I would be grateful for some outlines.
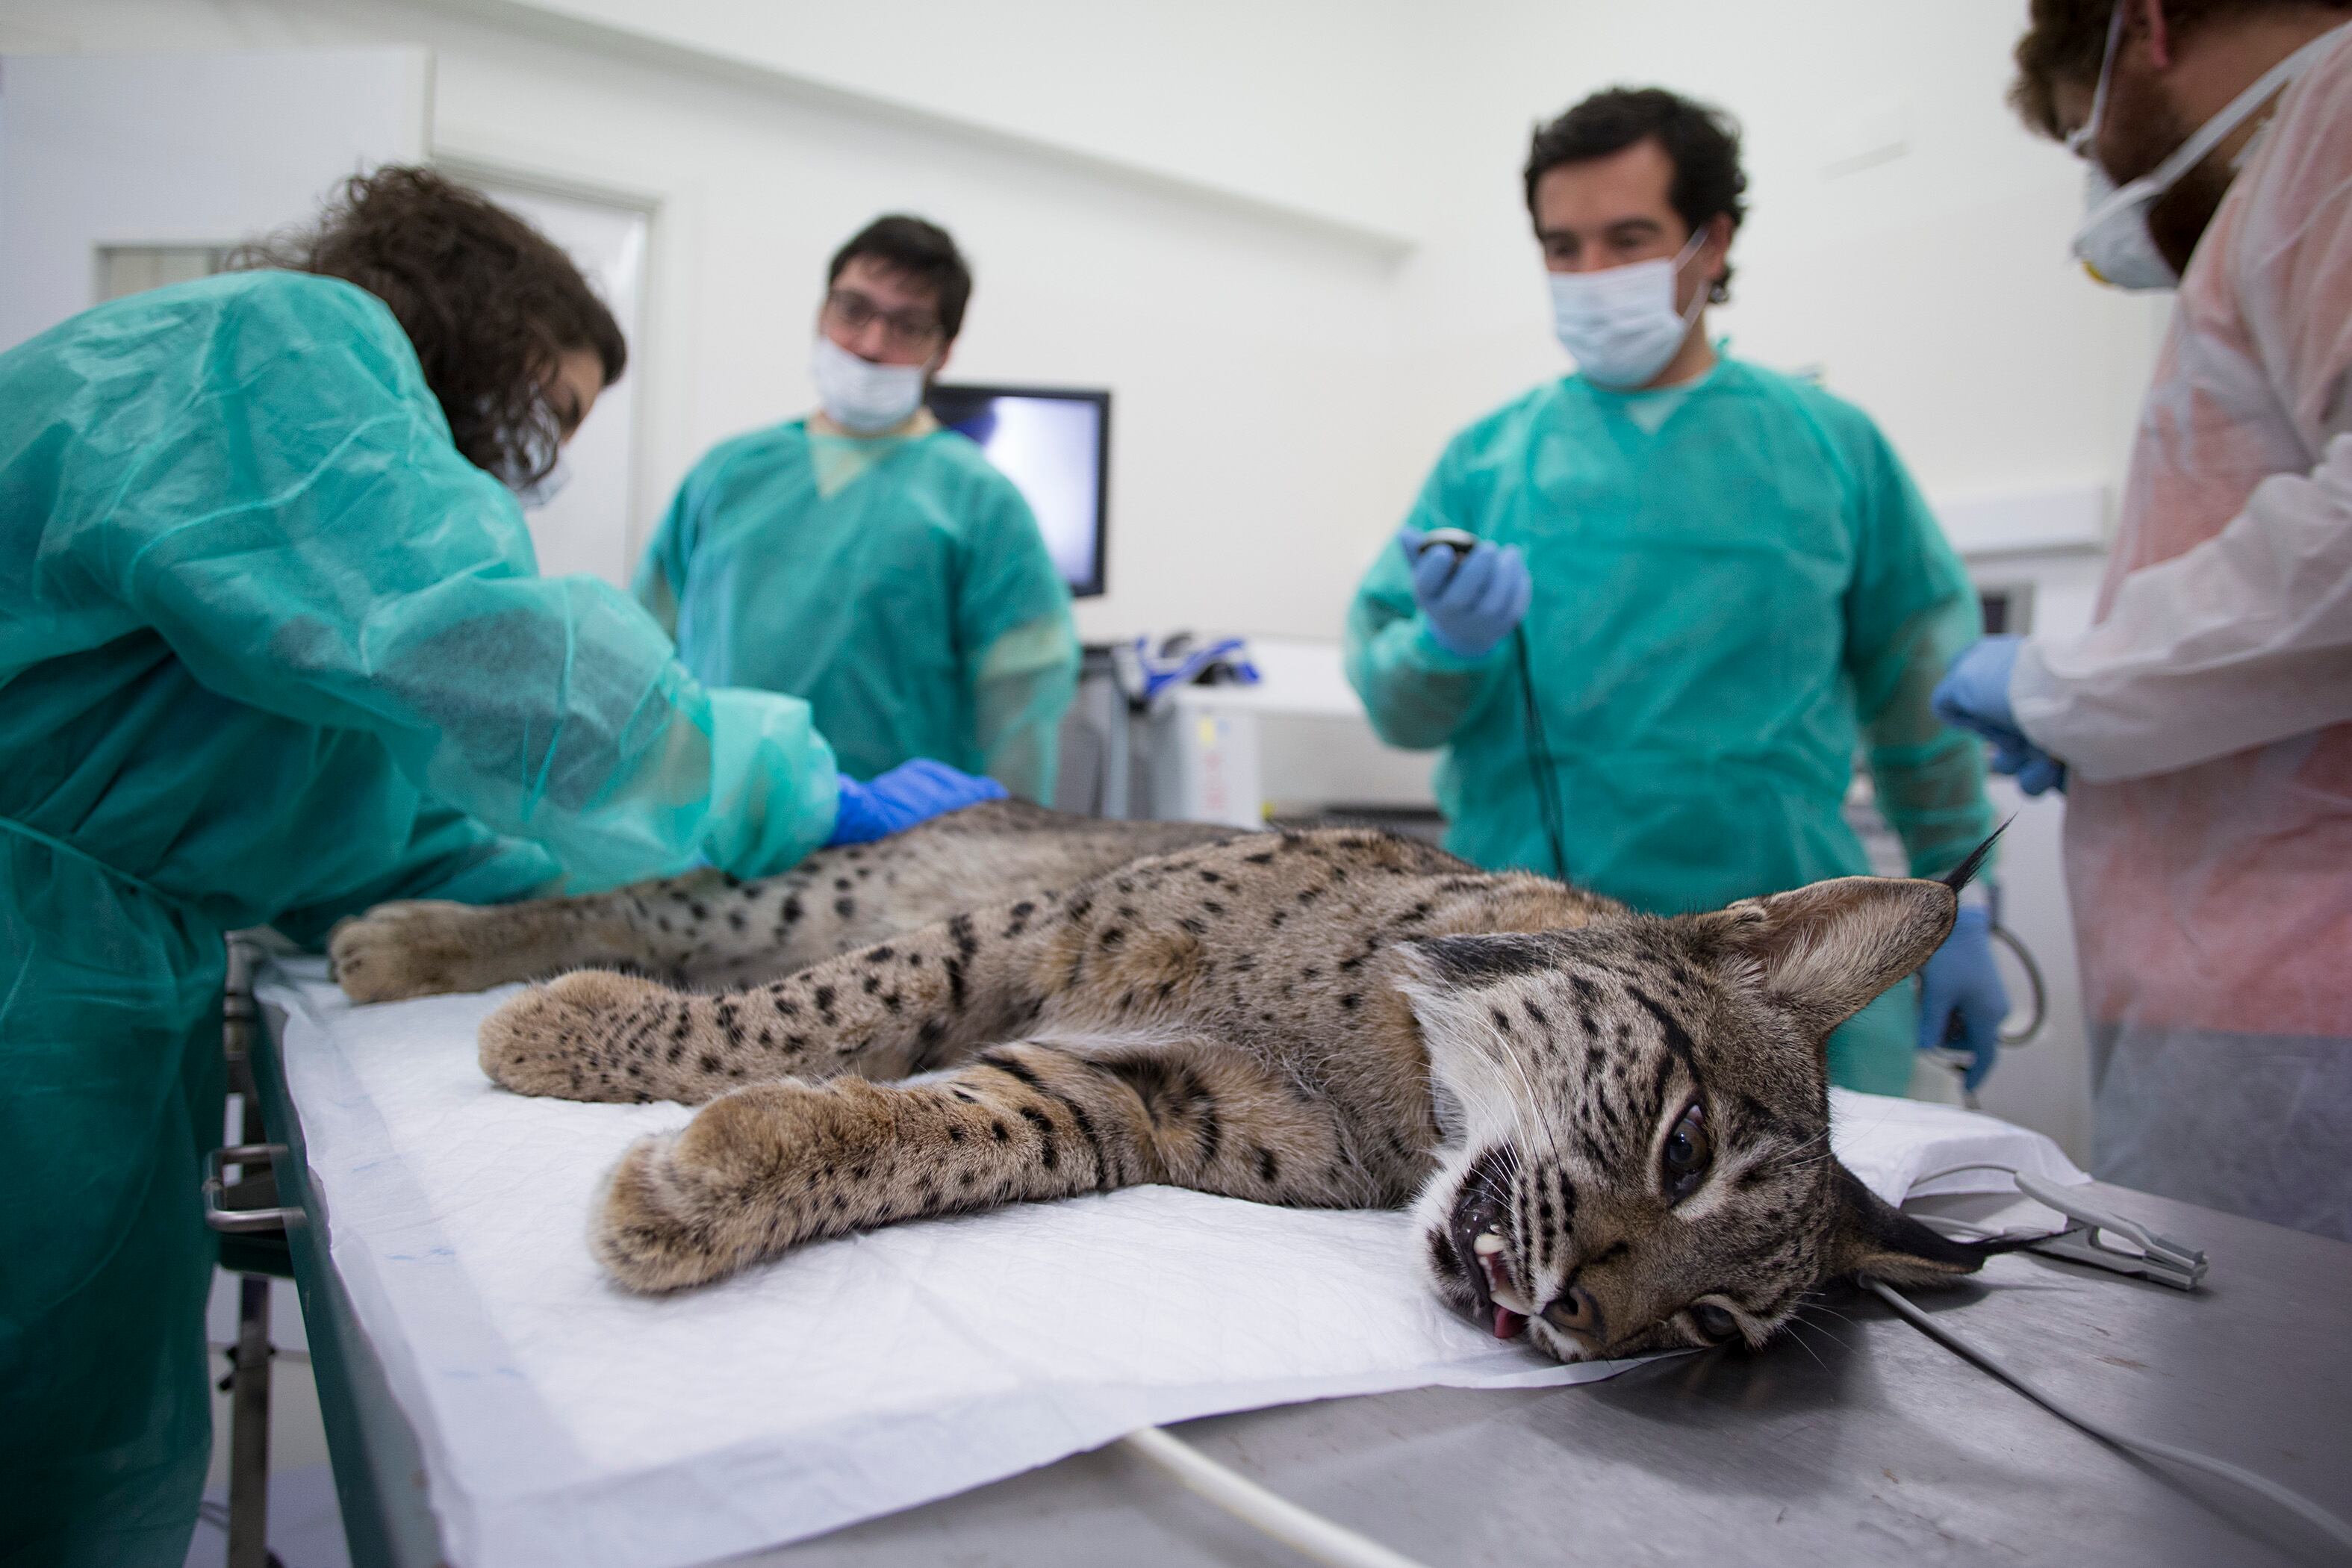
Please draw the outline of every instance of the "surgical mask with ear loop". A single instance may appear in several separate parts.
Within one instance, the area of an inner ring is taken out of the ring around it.
[[[821,407],[835,423],[857,436],[880,435],[905,422],[919,407],[930,366],[928,363],[909,365],[876,363],[845,350],[820,330],[814,340],[811,368]]]
[[[1680,270],[1702,246],[1708,231],[1702,226],[1674,258],[1641,261],[1593,272],[1548,272],[1555,333],[1588,380],[1604,388],[1637,388],[1654,379],[1675,357],[1704,307],[1709,292],[1702,288],[1686,312],[1676,306],[1676,284]]]
[[[2105,53],[2088,121],[2066,140],[2069,149],[2085,160],[2085,216],[2073,238],[2072,251],[2095,280],[2126,290],[2176,289],[2180,277],[2156,245],[2147,223],[2149,210],[2166,193],[2276,93],[2302,76],[2340,37],[2340,27],[2315,38],[2264,73],[2147,174],[2118,188],[2098,161],[2094,145],[2103,122],[2111,76],[2126,7],[2118,0],[2110,26]]]
[[[509,487],[521,509],[526,511],[538,510],[551,502],[572,479],[572,470],[565,457],[560,453],[545,473],[534,480]]]

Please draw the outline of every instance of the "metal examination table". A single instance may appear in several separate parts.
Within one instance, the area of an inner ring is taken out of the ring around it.
[[[2263,1564],[2342,1562],[2316,1530],[2229,1484],[2127,1458],[2079,1433],[1858,1293],[1809,1310],[1793,1331],[1760,1354],[1724,1350],[1660,1362],[1596,1384],[1529,1392],[1412,1391],[1202,1419],[1176,1429],[1203,1453],[1429,1565],[1618,1563]],[[2028,1255],[1995,1258],[1981,1285],[1913,1295],[1925,1309],[2058,1395],[2137,1435],[2196,1449],[2267,1475],[2341,1515],[2352,1515],[2352,1247],[2112,1187],[2081,1189],[2132,1218],[2204,1247],[2214,1266],[2197,1294]],[[935,1563],[965,1565],[1228,1564],[1290,1568],[1304,1561],[1113,1448],[740,1563],[797,1568]],[[264,1007],[250,1058],[288,1233],[352,1556],[358,1568],[425,1568],[443,1562],[414,1436],[327,1260],[331,1223],[309,1189],[300,1127],[276,1051],[283,1020]],[[1998,1201],[1957,1199],[1945,1212],[1979,1213]]]

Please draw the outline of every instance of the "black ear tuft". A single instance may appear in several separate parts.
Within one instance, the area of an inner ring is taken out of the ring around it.
[[[1970,883],[1981,868],[1995,845],[2014,819],[2014,816],[2004,821],[1958,866],[1939,880],[1956,894]]]
[[[1837,1211],[1830,1251],[1830,1273],[1834,1277],[1868,1273],[1895,1284],[1927,1284],[1977,1271],[1990,1256],[2022,1248],[2042,1237],[2035,1236],[1964,1242],[1947,1237],[1881,1199],[1839,1162],[1833,1164],[1832,1205]]]

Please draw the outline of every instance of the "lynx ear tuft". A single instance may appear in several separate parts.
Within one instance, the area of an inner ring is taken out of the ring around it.
[[[1958,909],[1957,891],[1940,881],[1855,877],[1815,883],[1789,892],[1742,901],[1698,920],[1733,951],[1754,963],[1767,994],[1822,1037],[1918,967],[1949,934]]]
[[[1980,871],[1999,839],[2004,835],[2013,817],[2002,823],[1970,852],[1958,865],[1939,880],[1956,894],[1968,886]]]

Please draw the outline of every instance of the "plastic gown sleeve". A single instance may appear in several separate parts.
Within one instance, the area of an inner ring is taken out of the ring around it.
[[[2352,720],[2352,181],[2345,175],[2345,118],[2339,109],[2326,129],[2274,148],[2225,258],[2249,338],[2281,416],[2278,436],[2295,437],[2315,463],[2289,466],[2262,480],[2219,533],[2174,556],[2124,575],[2101,622],[2077,636],[2031,638],[2021,650],[2010,689],[2014,714],[2027,736],[2095,784],[2157,775]]]
[[[1414,598],[1410,565],[1391,537],[1384,534],[1380,551],[1360,584],[1348,613],[1344,643],[1344,671],[1363,702],[1374,731],[1390,745],[1416,750],[1435,749],[1450,743],[1482,705],[1507,658],[1509,637],[1483,657],[1470,659],[1439,645]],[[1477,511],[1456,476],[1456,453],[1450,447],[1425,485],[1408,521],[1414,529],[1461,528],[1476,534]]]
[[[1985,792],[1984,748],[1973,736],[1945,725],[1931,710],[1933,689],[1954,657],[1982,635],[1978,597],[1963,568],[1899,460],[1874,428],[1856,459],[1855,479],[1863,514],[1856,571],[1847,599],[1847,659],[1879,811],[1903,841],[1913,876],[1927,878],[1948,874],[1994,830],[1993,810]]]
[[[981,661],[975,683],[976,728],[984,773],[1004,784],[1010,793],[1042,805],[1052,805],[1058,767],[1059,722],[1075,694],[1080,651],[1067,616],[1030,622],[994,640]]]
[[[972,697],[975,737],[982,772],[1021,797],[1050,806],[1057,776],[1059,725],[1076,693],[1081,654],[1069,605],[1069,595],[1025,502],[1008,483],[994,504],[983,505],[974,518],[957,598],[958,646],[966,649],[964,679]]]
[[[2123,577],[2107,619],[2074,637],[2032,638],[2021,648],[2011,689],[2013,711],[2026,735],[2089,781],[2104,783],[2169,772],[2352,720],[2352,435],[2336,435],[2315,471],[2266,479],[2220,534],[2179,555]]]
[[[680,484],[645,552],[631,584],[631,594],[671,638],[677,637],[680,600],[707,493],[708,481],[719,466],[710,456],[704,458]]]
[[[233,317],[213,341],[194,395],[214,406],[176,421],[83,551],[91,572],[151,624],[204,683],[228,697],[305,722],[358,729],[377,736],[420,790],[502,833],[546,846],[577,889],[608,886],[707,862],[748,876],[783,868],[825,840],[835,808],[835,762],[803,702],[772,695],[702,688],[676,660],[669,640],[637,605],[596,579],[538,577],[520,511],[503,488],[461,458],[393,321],[353,289],[322,285],[256,306],[306,314],[294,328],[241,334]]]
[[[281,912],[271,924],[283,934],[305,947],[317,949],[338,921],[392,900],[440,899],[472,904],[503,903],[553,891],[562,881],[562,870],[547,850],[535,843],[506,837],[466,815],[429,803],[420,808],[397,865],[383,876],[325,900]]]

